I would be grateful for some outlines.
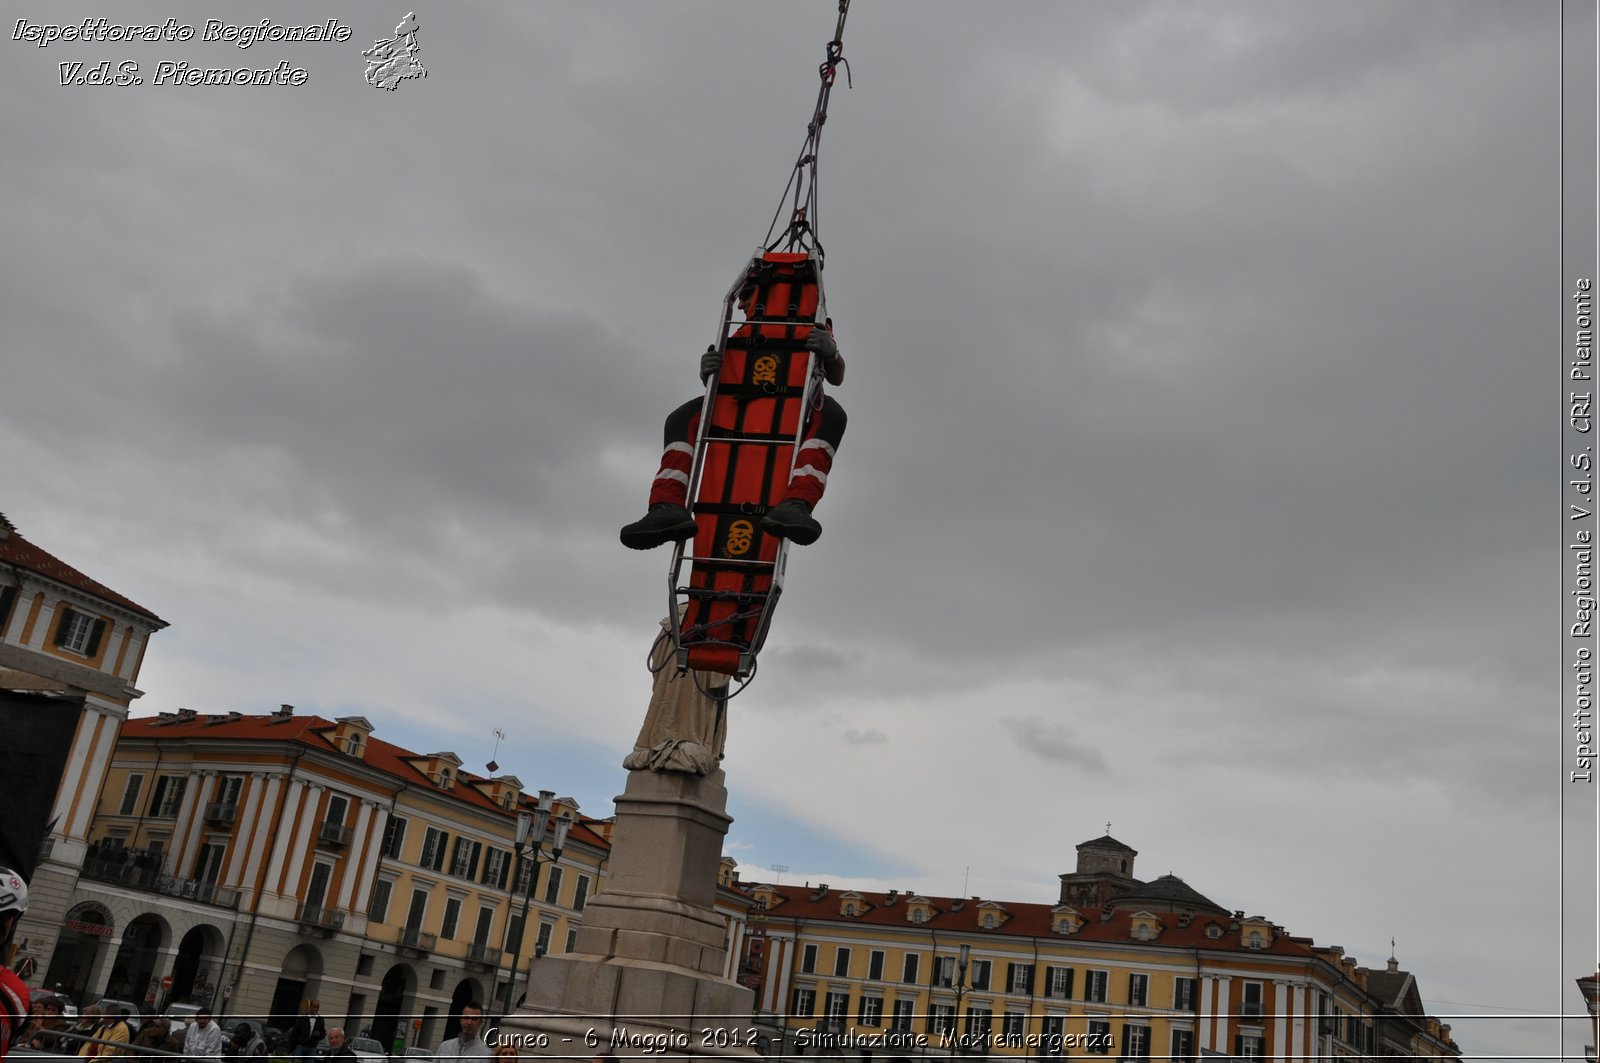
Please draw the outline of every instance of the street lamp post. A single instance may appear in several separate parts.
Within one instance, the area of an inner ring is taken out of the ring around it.
[[[971,953],[971,945],[963,943],[959,948],[956,983],[954,987],[955,1003],[952,1014],[951,1045],[951,1058],[953,1059],[958,1051],[960,1032],[960,1011],[962,1001],[968,990],[966,982]]]
[[[512,966],[502,999],[502,1015],[510,1014],[530,910],[532,892],[537,888],[539,855],[549,826],[554,796],[554,791],[542,790],[532,814],[527,811],[519,812],[517,833],[514,845],[516,860],[516,883],[522,882],[524,860],[529,865],[520,918],[515,935],[509,934],[504,950],[512,955]],[[556,819],[552,848],[551,863],[558,862],[573,820],[568,816],[562,815]]]
[[[518,813],[514,849],[515,855],[511,897],[514,904],[515,889],[522,883],[523,875],[524,854],[531,841],[536,855],[547,828],[554,796],[554,791],[545,790],[540,792],[535,812],[523,810]],[[511,953],[513,961],[511,973],[502,996],[502,1017],[510,1012],[512,985],[515,979],[525,926],[528,915],[530,895],[535,882],[530,881],[524,892],[521,922],[513,935],[508,921],[507,933],[503,951]],[[499,966],[497,962],[496,980],[499,976]]]
[[[568,815],[562,815],[556,819],[550,861],[552,865],[558,863],[573,821]],[[531,893],[537,884],[537,872],[539,849],[537,841],[532,848],[532,869],[528,890],[525,894],[521,924],[521,931],[525,933],[528,917],[528,906]],[[507,995],[509,1000],[511,987],[515,985],[517,978],[518,957],[521,951],[519,946],[518,952],[513,953],[513,965],[511,983]],[[544,956],[545,947],[536,941],[534,955],[529,961],[528,975],[531,979],[532,958]]]

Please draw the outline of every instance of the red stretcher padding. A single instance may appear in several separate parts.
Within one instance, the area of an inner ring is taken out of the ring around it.
[[[752,269],[758,290],[750,318],[778,323],[740,324],[727,339],[709,426],[701,425],[699,445],[704,450],[694,508],[697,524],[688,597],[680,631],[680,646],[687,650],[687,667],[738,676],[743,673],[741,657],[757,652],[777,596],[772,587],[781,540],[761,531],[761,515],[783,498],[793,461],[794,444],[810,412],[805,396],[812,363],[804,344],[816,315],[819,297],[814,264],[805,253],[767,253]],[[777,444],[726,441],[729,436],[783,439]]]

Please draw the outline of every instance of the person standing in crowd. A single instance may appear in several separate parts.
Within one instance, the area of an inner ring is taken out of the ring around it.
[[[303,1012],[296,1020],[290,1035],[292,1055],[297,1058],[309,1058],[315,1054],[318,1046],[330,1034],[320,1013],[320,1001],[313,999],[307,1001]]]
[[[329,1060],[354,1061],[357,1057],[346,1039],[344,1031],[341,1027],[334,1027],[328,1031],[327,1038],[329,1045],[329,1051],[326,1057]]]
[[[457,1037],[446,1040],[439,1045],[435,1054],[437,1059],[488,1058],[491,1052],[481,1037],[483,1013],[482,1005],[474,1000],[463,1005],[459,1019],[460,1031]]]
[[[221,1060],[223,1036],[220,1028],[212,1020],[212,1015],[209,1009],[202,1009],[194,1016],[194,1022],[190,1024],[186,1032],[182,1054],[193,1059],[204,1059]]]
[[[61,998],[54,996],[36,997],[33,1019],[23,1031],[18,1043],[33,1050],[53,1054],[61,1054],[61,1036],[66,1026]]]
[[[169,1023],[165,1018],[153,1017],[143,1024],[132,1042],[134,1048],[148,1048],[158,1050],[164,1050],[170,1031]]]
[[[80,1011],[77,1022],[69,1032],[70,1036],[77,1039],[68,1046],[72,1054],[81,1055],[88,1043],[85,1039],[93,1037],[104,1021],[105,1011],[97,1004],[84,1006]]]
[[[125,1045],[131,1040],[131,1031],[124,1019],[120,1009],[111,1008],[100,1014],[98,1023],[89,1033],[89,1037],[78,1050],[79,1058],[98,1059],[111,1058],[123,1054]]]

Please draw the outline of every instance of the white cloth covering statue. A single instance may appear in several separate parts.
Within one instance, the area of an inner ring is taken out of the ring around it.
[[[726,736],[725,696],[727,676],[707,671],[679,673],[672,659],[673,644],[665,618],[650,654],[650,666],[654,673],[653,690],[647,714],[632,752],[622,762],[628,770],[674,771],[702,775],[714,772],[723,756]],[[709,697],[703,690],[723,693],[723,697]]]

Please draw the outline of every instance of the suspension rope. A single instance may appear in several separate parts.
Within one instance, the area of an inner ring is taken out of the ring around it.
[[[807,135],[763,242],[768,252],[783,244],[790,249],[805,248],[808,242],[822,256],[818,218],[818,160],[822,127],[826,121],[829,98],[840,64],[844,65],[848,87],[853,84],[849,64],[842,56],[842,36],[851,0],[839,0],[839,13],[834,36],[827,44],[825,61],[818,68],[821,83],[812,118],[807,127]],[[789,205],[790,215],[786,228],[775,237],[786,201],[792,189],[793,195]]]

